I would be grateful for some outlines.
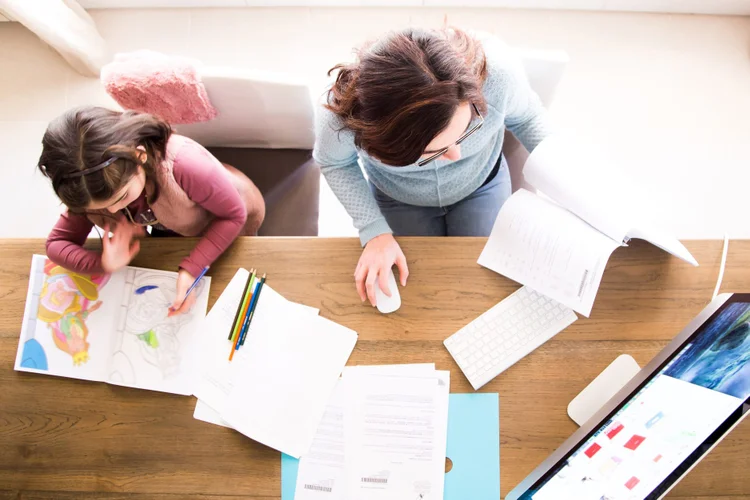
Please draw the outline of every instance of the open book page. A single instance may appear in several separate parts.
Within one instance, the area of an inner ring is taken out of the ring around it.
[[[112,342],[109,371],[106,381],[114,384],[184,395],[192,395],[193,377],[193,338],[200,335],[207,307],[210,278],[205,276],[191,292],[196,295],[195,306],[187,313],[168,318],[169,307],[175,298],[177,273],[157,270],[129,267],[124,269],[125,277]]]
[[[699,264],[686,248],[675,238],[665,233],[650,222],[652,217],[648,212],[648,203],[643,200],[634,184],[599,151],[568,136],[556,135],[545,139],[529,157],[523,171],[525,180],[546,195],[616,241],[622,242],[630,238],[642,239],[683,260],[694,265]]]
[[[45,255],[33,255],[29,285],[20,340],[15,365],[16,370],[95,381],[106,381],[112,346],[112,335],[115,329],[115,319],[124,283],[124,273],[93,275],[75,273],[64,269],[48,260]]]
[[[608,259],[619,244],[587,224],[570,212],[551,202],[524,190],[519,190],[504,204],[498,216],[486,246],[478,260],[479,264],[537,291],[573,309],[584,316],[589,316]]]
[[[642,223],[638,223],[636,227],[627,233],[629,238],[640,239],[647,241],[657,247],[695,266],[698,266],[698,262],[684,245],[676,238],[665,233],[660,229],[648,224]]]
[[[326,405],[333,392],[340,374],[353,349],[357,339],[356,332],[321,317],[308,314],[279,314],[269,328],[251,330],[241,351],[247,351],[246,359],[239,368],[236,379],[221,416],[239,432],[270,447],[297,458],[309,450],[317,427],[324,414]]]
[[[611,161],[606,160],[603,154],[591,147],[565,135],[553,135],[541,142],[530,155],[524,167],[523,174],[526,181],[547,196],[617,242],[623,243],[628,232],[633,226],[633,216],[628,198],[636,192],[632,184]]]

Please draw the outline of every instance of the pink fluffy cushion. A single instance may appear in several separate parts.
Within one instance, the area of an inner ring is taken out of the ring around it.
[[[187,57],[171,56],[148,50],[141,50],[133,52],[117,54],[114,61],[104,66],[101,72],[101,80],[108,94],[119,104],[126,109],[154,114],[171,124],[186,124],[209,121],[217,116],[217,111],[212,105],[198,73],[198,62]]]

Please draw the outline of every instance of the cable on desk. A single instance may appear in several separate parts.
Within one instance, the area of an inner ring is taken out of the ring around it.
[[[712,300],[716,298],[717,296],[723,279],[727,257],[729,240],[728,236],[725,232],[724,237],[723,249],[720,266],[717,282],[713,293]]]

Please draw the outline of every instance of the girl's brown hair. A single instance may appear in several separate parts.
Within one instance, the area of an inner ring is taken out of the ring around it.
[[[155,169],[165,157],[167,142],[171,134],[171,128],[167,123],[152,115],[130,111],[120,112],[98,107],[84,107],[70,110],[55,119],[49,124],[42,140],[43,149],[37,166],[42,173],[51,180],[54,191],[65,205],[72,211],[83,212],[91,202],[100,202],[108,200],[118,193],[137,171],[138,165],[144,168],[147,179],[152,181],[155,189],[150,202],[159,194],[155,179]],[[80,175],[82,171],[95,167],[112,158],[117,158],[112,164],[100,170]],[[139,146],[145,150],[146,158],[143,162],[143,152]]]
[[[480,42],[458,29],[429,30],[411,28],[391,33],[380,40],[359,50],[356,63],[340,64],[331,69],[328,74],[338,71],[335,82],[328,92],[327,108],[340,118],[344,128],[353,130],[356,146],[385,163],[394,166],[403,166],[416,162],[433,138],[448,126],[458,106],[466,102],[474,103],[481,112],[486,111],[486,102],[481,91],[487,72],[485,57]]]

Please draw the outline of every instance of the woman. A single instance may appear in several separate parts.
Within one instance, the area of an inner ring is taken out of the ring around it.
[[[530,151],[549,134],[549,124],[538,96],[531,90],[521,65],[508,47],[496,38],[484,34],[480,40],[458,29],[427,30],[411,28],[391,34],[359,51],[356,63],[336,65],[329,73],[339,72],[317,117],[314,156],[331,187],[354,221],[364,248],[354,275],[359,296],[375,305],[375,282],[387,294],[387,274],[395,262],[399,270],[401,284],[405,287],[408,271],[405,257],[393,236],[488,236],[501,205],[511,195],[510,174],[501,153],[506,126]],[[367,180],[357,163],[362,160]]]

